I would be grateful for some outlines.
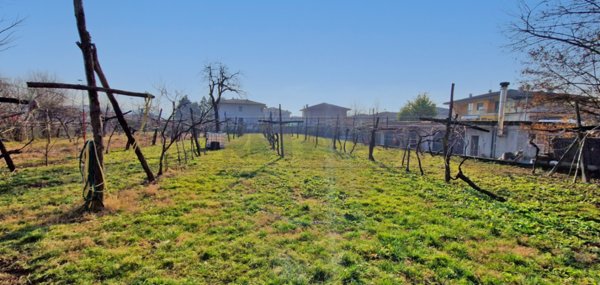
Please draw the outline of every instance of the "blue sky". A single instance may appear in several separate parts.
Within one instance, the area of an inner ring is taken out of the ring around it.
[[[196,101],[207,92],[201,73],[203,65],[209,62],[220,61],[243,73],[242,86],[248,99],[263,102],[270,106],[279,104],[297,114],[303,105],[327,102],[352,108],[356,106],[364,110],[375,107],[382,111],[397,111],[407,101],[421,92],[428,92],[436,103],[447,101],[451,83],[456,82],[457,98],[499,89],[499,81],[511,81],[516,89],[521,67],[519,56],[505,47],[508,41],[504,32],[518,9],[518,1],[489,1],[473,0],[439,1],[331,0],[327,1],[289,0],[222,1],[84,0],[88,21],[88,28],[98,48],[101,63],[113,88],[155,92],[154,87],[161,83],[173,90],[181,90]],[[0,16],[8,20],[17,16],[27,18],[17,31],[13,48],[0,53],[0,77],[25,77],[32,72],[41,71],[52,73],[66,83],[84,78],[81,54],[74,43],[78,40],[71,1],[25,0],[0,0]],[[122,99],[123,104],[133,104],[135,99]]]

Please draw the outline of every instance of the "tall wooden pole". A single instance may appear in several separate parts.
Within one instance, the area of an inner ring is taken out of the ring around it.
[[[280,139],[279,137],[280,145],[280,154],[283,159],[284,156],[284,149],[283,132],[282,115],[281,108],[281,104],[279,104],[279,123]]]
[[[450,134],[452,131],[453,101],[455,84],[452,82],[451,89],[448,118],[446,124],[446,131],[443,140],[444,165],[445,169],[445,183],[449,183],[451,179],[450,168],[450,152],[449,145]]]
[[[315,135],[315,147],[319,146],[318,145],[319,129],[320,118],[317,118],[317,121]]]
[[[101,110],[98,98],[98,92],[95,90],[88,90],[89,106],[92,130],[97,154],[95,162],[90,162],[90,167],[94,172],[94,179],[96,184],[93,192],[87,198],[83,209],[94,211],[99,211],[104,208],[103,199],[104,188],[103,169],[104,168],[103,157],[104,149],[102,131]],[[74,0],[74,9],[80,41],[78,44],[82,52],[85,70],[87,85],[89,86],[96,87],[96,81],[94,73],[93,46],[91,41],[91,37],[86,27],[85,17],[82,0]]]
[[[156,143],[158,132],[162,115],[163,108],[160,108],[157,121],[156,122],[155,121],[156,125],[154,129],[154,132],[152,140],[152,145],[153,147]]]
[[[587,169],[587,165],[585,147],[585,136],[582,130],[582,124],[579,105],[576,101],[575,106],[577,123],[578,131],[578,138],[580,147],[579,160],[579,166],[581,169],[581,177],[583,182],[588,183],[589,181],[589,175]]]
[[[333,141],[332,139],[333,144],[332,146],[333,150],[337,150],[336,144],[338,128],[339,126],[339,114],[336,119],[335,130],[334,128],[333,135]]]

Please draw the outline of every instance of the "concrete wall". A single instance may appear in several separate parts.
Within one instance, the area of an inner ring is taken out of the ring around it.
[[[505,131],[503,136],[497,136],[497,126],[489,127],[490,131],[489,133],[484,132],[471,129],[467,129],[464,136],[465,144],[465,150],[464,154],[489,158],[499,158],[503,153],[508,152],[515,153],[521,149],[526,160],[535,156],[535,149],[529,143],[529,131],[526,129],[522,129],[521,126],[511,125],[509,126],[505,126]],[[477,151],[472,146],[473,136],[478,136]]]
[[[248,125],[258,124],[258,120],[264,118],[263,111],[264,107],[260,105],[234,104],[223,104],[219,106],[219,112],[221,120],[224,120],[226,117],[233,120],[235,118],[242,118],[245,124]]]

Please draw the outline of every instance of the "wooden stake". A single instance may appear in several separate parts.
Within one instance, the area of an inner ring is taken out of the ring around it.
[[[112,106],[118,121],[122,128],[128,139],[128,143],[134,145],[134,151],[146,175],[149,183],[155,181],[155,177],[146,160],[129,127],[127,122],[124,117],[120,107],[112,91],[106,91],[106,94]],[[92,46],[91,52],[92,52],[94,63],[94,69],[103,86],[108,90],[110,87],[107,79],[102,69],[98,59],[96,47]]]
[[[318,145],[319,130],[319,126],[320,120],[321,119],[317,118],[317,122],[315,136],[315,149]]]
[[[282,158],[286,155],[284,153],[284,149],[283,130],[282,115],[281,108],[281,104],[279,104],[279,125],[280,137],[279,135],[280,154]]]
[[[449,183],[451,179],[450,168],[450,155],[451,157],[449,146],[449,141],[451,133],[453,130],[452,126],[453,104],[454,92],[455,84],[452,82],[451,89],[449,108],[449,112],[446,124],[446,131],[443,140],[444,165],[445,169],[445,183]]]
[[[587,168],[587,161],[585,153],[585,133],[581,130],[583,126],[582,125],[580,111],[578,102],[575,102],[576,118],[577,118],[578,138],[580,144],[580,148],[579,159],[578,158],[579,165],[577,166],[581,168],[581,178],[584,183],[589,183],[589,174]]]
[[[7,165],[8,169],[12,172],[13,172],[17,169],[16,168],[8,150],[6,148],[3,142],[2,143],[2,139],[0,139],[0,154],[4,159]]]
[[[83,207],[85,210],[94,211],[101,211],[104,207],[103,201],[104,195],[104,178],[102,174],[104,166],[103,155],[104,145],[103,145],[101,113],[97,90],[89,89],[88,92],[89,106],[93,136],[97,155],[96,157],[97,161],[89,163],[95,174],[93,179],[96,183],[94,192],[89,194]],[[86,27],[85,17],[82,0],[74,0],[74,9],[80,41],[78,44],[82,52],[86,76],[87,86],[96,87],[96,81],[94,73],[94,61],[93,57],[91,37]]]

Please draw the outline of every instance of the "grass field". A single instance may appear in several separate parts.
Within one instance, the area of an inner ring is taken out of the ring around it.
[[[300,138],[286,136],[286,157],[280,160],[260,135],[247,135],[233,141],[229,148],[192,159],[185,168],[171,170],[154,185],[141,185],[144,176],[133,153],[123,151],[118,140],[106,160],[108,178],[107,209],[104,213],[79,217],[73,213],[82,202],[76,147],[60,141],[54,148],[61,155],[55,155],[50,166],[43,166],[39,154],[25,154],[16,163],[26,167],[14,174],[0,171],[0,283],[125,284],[307,284],[311,283],[360,284],[444,283],[455,284],[600,284],[600,191],[597,184],[570,184],[563,175],[552,178],[530,175],[529,170],[470,161],[463,167],[466,174],[483,188],[508,198],[506,203],[493,201],[472,190],[462,182],[444,183],[441,159],[427,155],[424,160],[425,176],[416,175],[416,164],[410,174],[400,168],[401,151],[379,149],[375,151],[376,162],[367,161],[365,148],[360,146],[352,156],[331,150],[324,138],[318,148]],[[145,147],[144,151],[153,167],[157,165],[158,147]],[[172,153],[169,165],[174,168],[176,159]]]

